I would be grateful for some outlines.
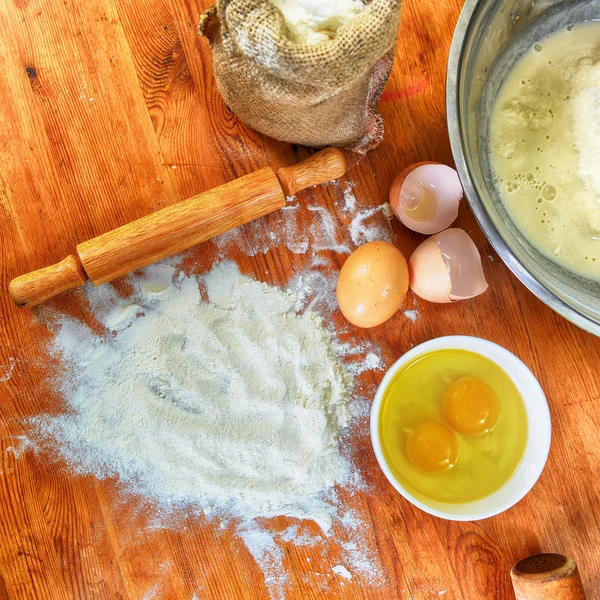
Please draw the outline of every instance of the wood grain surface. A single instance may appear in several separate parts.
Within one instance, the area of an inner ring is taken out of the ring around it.
[[[0,507],[0,599],[269,599],[263,574],[234,529],[183,511],[158,528],[152,506],[124,497],[118,482],[74,474],[70,468],[26,446],[29,418],[62,410],[62,401],[51,384],[58,367],[45,350],[51,336],[42,321],[43,312],[17,309],[8,298],[7,283],[19,274],[57,262],[72,252],[77,244],[148,213],[267,165],[277,168],[309,156],[306,150],[267,139],[243,126],[225,107],[214,84],[210,51],[197,32],[199,16],[209,3],[183,0],[0,0]],[[471,233],[483,256],[490,289],[480,298],[447,307],[418,302],[419,317],[414,323],[399,312],[388,324],[368,331],[347,330],[346,339],[376,343],[387,366],[411,346],[440,335],[466,334],[484,337],[513,350],[537,375],[549,399],[554,435],[548,465],[531,493],[507,513],[476,523],[447,522],[427,515],[406,502],[383,478],[371,449],[366,416],[356,419],[348,439],[350,454],[368,486],[355,494],[340,487],[338,497],[361,516],[362,547],[384,575],[374,579],[356,573],[350,582],[330,571],[343,560],[339,544],[345,533],[337,528],[321,547],[286,545],[284,560],[288,573],[287,598],[512,599],[510,567],[526,555],[556,551],[576,559],[588,598],[600,598],[600,445],[599,388],[600,340],[575,328],[541,303],[515,279],[496,256],[464,203],[456,224]],[[361,210],[381,205],[398,170],[421,159],[452,163],[444,111],[445,64],[461,0],[406,0],[393,74],[379,105],[387,125],[384,143],[366,157],[357,157],[340,184],[310,189],[298,197],[304,207],[295,211],[298,228],[312,231],[331,223],[338,244],[353,247],[342,189],[350,182]],[[283,228],[289,215],[280,211],[245,227],[233,243],[204,243],[185,259],[190,270],[207,270],[218,255],[236,260],[242,271],[279,286],[310,266],[310,252],[296,253],[273,241],[269,233]],[[70,291],[51,303],[52,310],[73,313],[83,310],[82,296]],[[423,238],[393,223],[395,241],[407,256]],[[383,373],[370,371],[361,376],[358,391],[371,396]],[[283,517],[270,520],[268,526],[282,531],[292,520]],[[338,268],[346,255],[319,249]],[[334,323],[343,328],[342,317],[336,312]],[[301,525],[316,533],[315,524]]]

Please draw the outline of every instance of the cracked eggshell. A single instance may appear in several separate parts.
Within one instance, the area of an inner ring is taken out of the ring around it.
[[[430,235],[441,232],[452,224],[458,215],[459,203],[463,196],[463,190],[456,171],[447,165],[433,162],[420,162],[412,165],[403,170],[394,181],[390,190],[389,201],[395,216],[408,228],[417,232]]]
[[[451,228],[431,237],[416,248],[409,260],[410,288],[418,296],[428,301],[436,303],[448,303],[474,297],[484,292],[488,286],[483,271],[480,255],[474,243],[463,229]]]

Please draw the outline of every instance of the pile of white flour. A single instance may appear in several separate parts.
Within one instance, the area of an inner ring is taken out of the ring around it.
[[[378,347],[366,341],[358,343],[352,331],[342,326],[337,333],[323,325],[336,307],[334,263],[323,251],[350,254],[352,245],[375,239],[392,239],[394,234],[383,208],[364,207],[351,184],[330,183],[333,206],[309,195],[305,212],[295,197],[280,211],[214,239],[221,261],[240,252],[253,256],[281,247],[306,256],[309,265],[291,280],[287,291],[243,277],[233,263],[221,263],[200,280],[177,273],[176,260],[154,265],[127,279],[134,293],[125,299],[110,285],[85,288],[85,299],[90,303],[89,328],[83,321],[52,312],[39,313],[56,335],[49,349],[64,368],[52,377],[65,401],[62,414],[37,417],[14,453],[35,449],[63,458],[71,469],[100,478],[116,477],[124,484],[125,502],[154,502],[153,526],[179,527],[177,515],[213,511],[222,528],[233,521],[236,533],[264,574],[264,585],[273,600],[285,599],[292,581],[287,569],[290,547],[311,546],[310,554],[322,557],[301,576],[326,590],[332,575],[345,586],[351,576],[376,587],[386,585],[385,571],[374,550],[374,526],[345,505],[347,496],[370,489],[343,440],[367,437],[373,381],[362,374],[385,369]],[[295,518],[283,532],[255,517],[281,515],[315,520],[326,535],[318,535]],[[11,376],[12,364],[0,369]],[[337,550],[330,556],[332,537]]]
[[[177,270],[165,264],[148,268],[145,277],[134,279],[135,293],[125,300],[115,293],[103,304],[91,298],[93,311],[107,330],[99,335],[81,322],[63,316],[53,346],[61,357],[66,369],[61,389],[70,411],[61,415],[40,417],[34,422],[38,438],[60,449],[61,455],[83,472],[101,476],[116,476],[135,485],[135,490],[166,504],[195,504],[206,511],[227,510],[248,519],[260,515],[288,514],[315,519],[326,530],[330,522],[331,507],[321,499],[321,492],[346,479],[348,468],[340,453],[340,432],[350,421],[348,402],[350,380],[338,355],[340,344],[335,344],[320,317],[310,311],[295,313],[302,301],[301,295],[243,277],[233,263],[223,263],[200,280],[208,301],[204,301],[196,278],[181,276],[171,283]]]

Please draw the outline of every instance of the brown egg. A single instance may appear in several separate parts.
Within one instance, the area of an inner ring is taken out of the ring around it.
[[[376,241],[362,245],[348,257],[340,272],[336,290],[338,303],[342,313],[347,320],[358,327],[366,328],[378,326],[391,318],[401,305],[408,290],[409,275],[407,261],[399,249],[387,242]]]

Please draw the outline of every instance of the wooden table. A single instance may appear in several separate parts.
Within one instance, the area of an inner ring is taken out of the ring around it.
[[[0,301],[0,412],[2,433],[0,475],[0,598],[65,599],[268,598],[262,574],[235,531],[184,513],[168,528],[151,528],[152,511],[124,501],[116,483],[72,474],[68,467],[26,447],[28,417],[60,410],[61,400],[53,390],[45,346],[51,337],[36,313],[14,307],[5,292],[10,278],[61,259],[83,240],[264,165],[291,164],[307,152],[266,138],[246,128],[224,105],[213,82],[210,50],[197,31],[199,16],[208,3],[177,0],[3,0],[0,4],[0,251],[2,270]],[[371,488],[343,500],[361,514],[366,548],[385,574],[377,583],[357,574],[349,582],[330,571],[340,561],[337,541],[330,539],[323,554],[310,547],[285,546],[289,598],[433,598],[474,600],[511,598],[509,567],[524,556],[544,551],[560,551],[577,559],[589,598],[600,597],[600,444],[599,389],[600,341],[566,322],[531,295],[498,259],[463,202],[457,224],[472,234],[483,255],[490,289],[483,297],[447,307],[418,302],[419,319],[413,323],[400,312],[385,326],[353,335],[379,345],[387,365],[413,345],[443,334],[470,334],[495,341],[519,355],[538,377],[548,396],[554,428],[549,462],[537,485],[524,500],[501,516],[474,523],[453,523],[430,517],[403,500],[384,479],[371,450],[366,417],[356,421],[350,440],[357,467]],[[394,71],[379,107],[386,121],[386,138],[380,147],[355,163],[347,175],[361,208],[381,205],[398,170],[423,159],[452,163],[445,122],[444,83],[447,54],[461,1],[406,0]],[[231,245],[225,252],[247,273],[279,286],[308,265],[311,253],[295,254],[282,245],[251,256]],[[352,246],[340,185],[307,191],[300,201],[324,206],[335,216],[337,239]],[[246,243],[256,246],[282,218],[273,216],[243,230]],[[219,250],[211,241],[191,253],[200,270],[209,268]],[[408,255],[423,238],[393,224],[398,246]],[[54,310],[74,310],[81,299],[73,293],[53,302]],[[371,395],[382,372],[363,375],[360,387]],[[346,256],[330,252],[320,252],[339,267]],[[290,521],[279,517],[269,525],[281,529]],[[303,207],[303,223],[314,217]]]

